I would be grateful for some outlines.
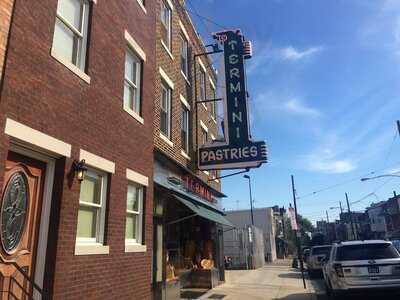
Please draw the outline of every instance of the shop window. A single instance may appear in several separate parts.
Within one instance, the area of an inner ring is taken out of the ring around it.
[[[162,133],[163,134],[169,139],[171,139],[171,99],[172,91],[170,87],[164,82],[162,80],[161,87],[161,100],[160,121],[160,129]]]
[[[171,23],[172,11],[171,9],[166,2],[162,0],[161,3],[161,37],[162,41],[169,51],[170,49],[171,51]]]
[[[80,188],[79,207],[77,227],[77,242],[88,243],[103,243],[104,235],[105,214],[107,194],[107,174],[99,171],[88,170],[83,181],[82,182]]]
[[[140,92],[141,84],[141,74],[142,62],[139,58],[129,47],[126,51],[125,62],[125,68],[124,91],[124,109],[129,112],[133,112],[140,116],[141,104],[141,90]]]
[[[206,74],[202,69],[200,72],[200,101],[205,101],[206,99]],[[203,104],[205,104],[204,102]]]
[[[89,11],[90,6],[88,0],[58,0],[55,29],[53,39],[53,47],[52,52],[59,57],[83,71],[85,71],[88,31]]]
[[[188,42],[185,37],[181,35],[180,37],[181,41],[181,70],[187,79],[188,77]]]
[[[184,105],[182,105],[181,125],[181,136],[182,148],[188,155],[189,151],[189,112],[188,108]]]
[[[143,186],[135,184],[128,184],[127,195],[126,220],[125,239],[127,244],[131,243],[140,244],[142,243],[142,234],[143,226],[142,222],[143,218],[143,200],[144,190]]]

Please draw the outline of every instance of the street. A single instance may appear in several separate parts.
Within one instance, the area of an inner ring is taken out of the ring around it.
[[[268,264],[261,268],[254,270],[236,270],[226,271],[226,283],[210,291],[198,299],[206,300],[211,299],[238,300],[326,300],[330,298],[325,293],[323,277],[317,276],[311,279],[306,275],[306,281],[307,289],[303,289],[303,284],[301,278],[301,273],[297,270],[290,267],[288,260],[284,261],[279,261],[273,264]],[[378,299],[382,296],[359,295],[347,298],[353,300]],[[398,296],[391,297],[385,294],[385,299],[398,299]]]

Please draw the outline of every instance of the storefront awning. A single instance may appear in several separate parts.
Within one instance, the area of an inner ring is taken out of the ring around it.
[[[189,200],[183,198],[176,195],[174,195],[175,198],[191,210],[197,215],[201,217],[220,224],[232,227],[234,227],[234,225],[220,213],[211,209],[201,205],[202,204],[197,204]]]

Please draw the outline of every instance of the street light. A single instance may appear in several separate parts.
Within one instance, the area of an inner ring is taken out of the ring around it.
[[[253,227],[254,225],[254,223],[253,208],[252,193],[251,188],[251,179],[249,175],[244,175],[243,177],[247,179],[248,179],[249,188],[250,202],[251,216],[251,220]]]
[[[372,180],[384,177],[400,177],[400,175],[392,174],[382,174],[384,175],[374,176],[376,177],[371,177],[361,178],[361,181],[365,181]]]

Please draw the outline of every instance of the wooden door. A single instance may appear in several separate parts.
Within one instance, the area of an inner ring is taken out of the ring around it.
[[[0,213],[0,270],[2,290],[7,291],[11,299],[30,299],[29,294],[33,293],[32,286],[21,273],[14,264],[16,264],[33,280],[34,274],[40,222],[45,171],[46,164],[13,152],[9,152],[6,162],[3,187],[1,196]],[[5,297],[4,292],[2,297]]]

